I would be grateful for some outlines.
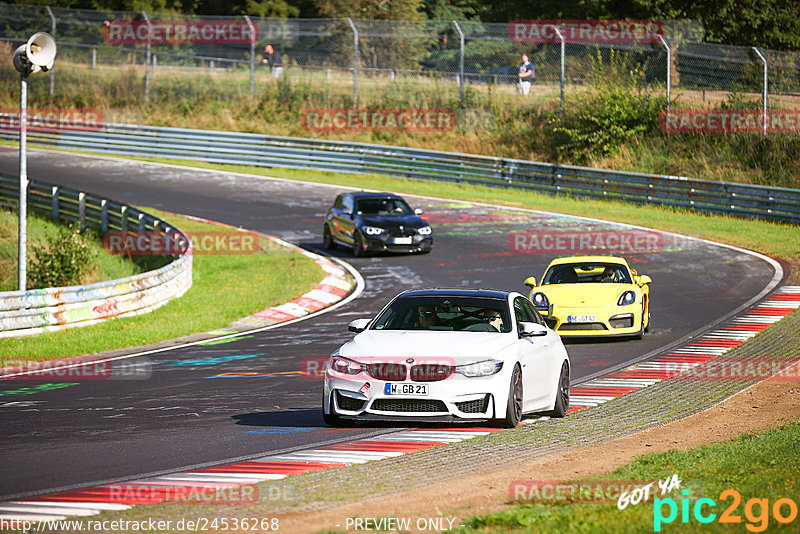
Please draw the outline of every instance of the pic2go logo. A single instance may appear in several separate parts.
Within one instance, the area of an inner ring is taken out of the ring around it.
[[[769,527],[770,514],[779,524],[789,524],[797,518],[798,512],[798,504],[790,498],[782,498],[775,500],[770,509],[769,499],[750,498],[744,505],[744,512],[746,520],[746,529],[751,532],[763,532]],[[689,491],[685,489],[681,491],[684,496],[680,501],[681,523],[688,524],[690,520],[690,511],[697,522],[704,524],[712,523],[718,516],[711,511],[717,506],[717,502],[709,498],[698,499],[692,506],[688,499]],[[679,508],[675,500],[671,498],[654,498],[653,524],[654,532],[661,532],[663,524],[669,524],[677,519]],[[731,499],[731,503],[719,517],[718,522],[722,524],[737,524],[742,523],[742,517],[735,513],[743,499],[737,490],[729,489],[720,493],[719,500],[724,501]],[[668,511],[665,516],[665,507]]]

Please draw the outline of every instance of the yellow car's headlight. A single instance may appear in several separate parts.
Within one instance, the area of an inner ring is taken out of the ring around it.
[[[621,306],[629,305],[634,303],[636,299],[636,294],[632,291],[625,291],[619,298],[617,304]]]

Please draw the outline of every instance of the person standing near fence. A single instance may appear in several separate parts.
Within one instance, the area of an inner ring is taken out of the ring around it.
[[[522,54],[522,62],[519,67],[518,75],[519,79],[517,86],[517,90],[518,94],[528,95],[535,75],[535,69],[526,54]]]
[[[279,78],[283,71],[283,65],[280,53],[269,44],[266,44],[262,60],[262,64],[269,65],[271,69],[272,75],[275,78]]]

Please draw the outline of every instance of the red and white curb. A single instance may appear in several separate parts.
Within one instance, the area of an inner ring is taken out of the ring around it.
[[[309,252],[294,245],[274,237],[268,236],[274,241],[288,248],[294,249],[311,259],[325,271],[326,276],[315,288],[301,296],[289,302],[254,313],[250,317],[266,319],[278,322],[283,322],[299,318],[330,306],[343,298],[356,284],[347,271],[326,257]]]
[[[76,516],[83,517],[95,515],[101,512],[126,510],[136,505],[159,504],[174,498],[176,494],[189,495],[217,492],[226,488],[255,484],[268,480],[276,480],[313,471],[319,471],[394,457],[464,440],[498,431],[492,428],[461,428],[457,429],[415,429],[307,450],[261,457],[251,460],[127,482],[115,483],[55,493],[39,497],[0,502],[0,519],[36,522],[54,521]],[[195,499],[196,504],[207,504],[203,499]]]
[[[748,311],[705,335],[665,354],[590,381],[575,387],[571,390],[569,411],[573,412],[599,405],[634,391],[673,377],[728,352],[800,307],[800,286],[784,286]]]

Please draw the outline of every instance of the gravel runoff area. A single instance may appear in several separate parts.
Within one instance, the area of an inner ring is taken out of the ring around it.
[[[271,481],[260,484],[261,501],[249,510],[262,515],[318,510],[388,495],[431,487],[459,477],[507,467],[513,463],[527,462],[585,446],[626,436],[703,411],[757,382],[745,380],[707,380],[681,379],[679,375],[590,409],[582,410],[563,419],[542,420],[513,429],[407,455],[359,465],[289,477],[279,481]],[[733,350],[708,362],[720,366],[727,360],[772,360],[785,367],[800,359],[800,311],[793,313]],[[707,363],[694,368],[691,372],[699,377]],[[229,511],[238,515],[246,512],[241,505]],[[225,516],[224,506],[217,512]]]

